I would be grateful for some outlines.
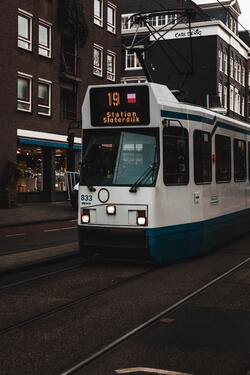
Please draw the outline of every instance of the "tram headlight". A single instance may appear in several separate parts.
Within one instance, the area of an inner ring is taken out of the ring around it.
[[[82,211],[81,218],[81,222],[85,224],[89,223],[90,221],[90,213],[89,209],[83,209]]]
[[[146,211],[144,210],[141,210],[137,211],[137,224],[141,226],[145,226],[147,223]]]
[[[106,211],[108,215],[115,215],[116,213],[116,206],[114,205],[110,205],[106,206]]]

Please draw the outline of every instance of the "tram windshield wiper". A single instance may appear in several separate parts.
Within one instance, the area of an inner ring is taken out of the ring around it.
[[[81,169],[81,175],[80,179],[81,183],[84,183],[91,192],[97,191],[95,190],[97,189],[93,186],[87,183],[87,181],[85,177],[84,176],[83,168],[83,164],[82,162]]]
[[[155,174],[157,166],[158,168],[158,163],[156,162],[153,163],[149,165],[149,166],[142,174],[134,183],[131,187],[130,186],[129,192],[137,192],[137,188],[142,182],[146,183],[149,179],[150,178]]]

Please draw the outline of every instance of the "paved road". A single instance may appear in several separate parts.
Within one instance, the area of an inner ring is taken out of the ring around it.
[[[77,220],[66,220],[68,221],[52,222],[29,225],[4,228],[0,228],[0,255],[6,254],[10,254],[14,252],[19,252],[35,249],[46,248],[63,244],[75,242],[77,241]]]
[[[113,287],[115,283],[137,272],[138,265],[109,263],[85,265],[77,270],[72,270],[3,291],[0,296],[0,320],[3,327],[19,320],[71,302],[80,297],[85,296],[79,303],[74,303],[67,309],[55,311],[53,315],[45,316],[28,324],[19,326],[1,336],[1,349],[0,353],[1,375],[26,375],[61,374],[72,366],[89,357],[118,338],[129,332],[160,312],[170,307],[249,257],[250,253],[250,236],[247,236],[208,255],[185,262],[164,266],[118,287]],[[163,316],[150,327],[125,341],[119,346],[77,372],[78,375],[115,375],[121,373],[135,373],[143,375],[154,369],[158,370],[152,374],[187,373],[194,375],[245,375],[250,368],[250,287],[250,267],[249,262],[202,293],[191,299],[177,310]],[[93,290],[97,292],[90,298],[84,298]]]

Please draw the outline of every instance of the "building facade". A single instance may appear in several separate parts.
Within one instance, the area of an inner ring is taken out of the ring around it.
[[[147,66],[154,82],[165,84],[178,95],[178,99],[207,107],[241,120],[249,121],[249,112],[248,108],[249,96],[248,72],[249,46],[239,35],[237,19],[240,14],[240,9],[237,1],[224,1],[224,8],[217,2],[200,5],[198,12],[197,5],[190,1],[185,2],[176,0],[175,2],[167,0],[161,3],[162,7],[152,8],[149,1],[144,3],[144,8],[137,8],[141,0],[132,2],[123,0],[122,5],[122,36],[123,44],[127,47],[123,50],[122,59],[123,66],[122,77],[123,82],[143,81],[146,79],[141,66],[131,45],[142,48]],[[146,22],[134,22],[132,15],[139,12],[149,15],[143,18]],[[189,27],[186,15],[187,5],[194,13],[191,18],[191,26]]]
[[[78,128],[81,118],[81,105],[88,85],[120,82],[120,51],[121,41],[119,0],[114,0],[13,0],[9,3],[1,2],[0,6],[1,52],[0,56],[1,76],[1,92],[0,132],[2,141],[0,153],[0,201],[2,206],[6,204],[6,192],[14,173],[9,166],[17,163],[18,177],[16,187],[19,202],[65,200],[67,195],[66,170],[77,171],[81,154],[81,132]],[[67,140],[69,127],[74,134],[74,146],[69,148]]]

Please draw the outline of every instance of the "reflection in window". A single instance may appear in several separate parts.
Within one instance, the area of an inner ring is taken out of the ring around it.
[[[83,160],[81,175],[83,184],[96,185],[132,185],[140,178],[140,185],[149,186],[153,184],[156,177],[158,157],[157,145],[157,141],[155,133],[145,134],[141,132],[110,131],[106,133],[102,132],[93,134],[85,135],[86,146],[84,147],[86,150]]]
[[[37,147],[29,146],[22,146],[17,149],[17,161],[19,168],[23,171],[22,175],[19,179],[17,185],[17,192],[43,192],[43,158],[42,149]]]
[[[155,137],[143,134],[139,135],[135,133],[123,132],[121,136],[117,160],[114,172],[114,184],[134,184],[138,178],[142,178],[142,185],[151,185],[153,182],[155,177],[157,157],[157,149]],[[141,176],[145,176],[145,178]]]
[[[19,13],[18,16],[18,47],[28,50],[32,50],[32,31],[31,33],[32,27],[32,20],[31,16],[25,13]]]
[[[110,81],[115,81],[115,54],[108,52],[107,55],[107,79],[112,80]]]
[[[30,112],[31,110],[31,76],[22,74],[24,75],[19,75],[17,81],[17,108],[18,110]]]
[[[102,73],[103,55],[103,50],[101,47],[95,46],[94,45],[93,56],[93,74],[102,77]]]
[[[51,83],[46,81],[40,80],[39,79],[38,88],[38,113],[41,114],[46,115],[50,115],[51,113]]]
[[[51,57],[51,26],[43,23],[40,23],[39,26],[39,45],[38,52],[39,54],[47,57]]]

